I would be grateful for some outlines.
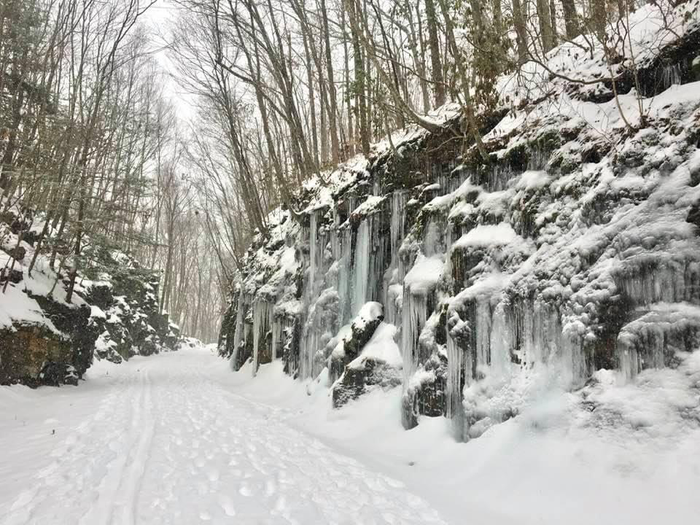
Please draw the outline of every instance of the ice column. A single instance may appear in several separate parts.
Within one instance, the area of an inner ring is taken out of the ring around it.
[[[265,346],[267,334],[270,329],[270,314],[272,309],[270,303],[264,300],[254,300],[253,307],[253,374],[256,375],[260,362],[269,362],[270,357],[269,350]]]
[[[234,338],[234,348],[230,360],[230,366],[234,371],[238,371],[238,355],[242,340],[244,328],[244,314],[245,306],[244,299],[245,297],[242,289],[239,293]]]
[[[370,237],[372,217],[368,217],[361,222],[357,233],[353,271],[352,316],[357,315],[361,308],[368,300],[368,293],[370,262],[370,249],[371,241]]]

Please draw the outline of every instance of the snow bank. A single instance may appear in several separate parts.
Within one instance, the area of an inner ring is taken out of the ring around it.
[[[589,525],[592,520],[601,525],[616,525],[621,522],[639,525],[685,525],[693,522],[697,514],[695,489],[700,483],[700,428],[697,424],[700,396],[700,352],[693,352],[678,370],[647,370],[630,384],[620,383],[614,372],[598,372],[595,382],[577,395],[550,388],[532,388],[533,396],[521,405],[521,413],[503,424],[491,427],[477,440],[464,444],[454,442],[447,420],[424,417],[418,427],[406,433],[395,415],[401,400],[401,391],[374,391],[338,410],[331,409],[328,390],[320,386],[311,388],[284,375],[280,362],[263,366],[254,381],[245,374],[213,374],[232,391],[260,405],[261,409],[313,436],[368,465],[373,465],[427,499],[449,523],[464,523],[466,511],[470,521],[492,525],[558,524]]]
[[[645,6],[632,16],[631,40],[641,78],[638,88],[628,78],[631,55],[620,47],[620,60],[611,69],[598,45],[588,51],[566,43],[548,54],[550,70],[586,80],[585,84],[556,77],[537,64],[525,64],[520,76],[501,79],[501,120],[483,139],[489,162],[474,148],[451,147],[456,121],[445,120],[446,129],[432,134],[412,128],[395,136],[395,150],[383,144],[355,170],[342,166],[326,190],[311,184],[299,198],[307,209],[301,217],[274,224],[268,241],[257,239],[238,289],[237,359],[234,369],[244,365],[253,340],[265,347],[269,332],[288,372],[316,385],[335,380],[350,360],[357,369],[371,360],[367,354],[396,359],[396,348],[387,337],[392,325],[400,335],[402,390],[398,408],[407,429],[416,424],[439,425],[421,415],[444,415],[456,439],[483,439],[522,424],[528,411],[537,425],[558,426],[580,407],[570,405],[601,369],[615,369],[630,380],[652,368],[674,367],[699,344],[697,284],[700,280],[700,197],[697,123],[700,118],[700,83],[684,75],[684,86],[659,80],[677,45],[694,45],[698,23],[698,0],[691,0],[669,10],[668,28],[660,17],[657,6]],[[348,327],[369,301],[382,303],[386,317],[378,334],[387,335],[385,343],[358,351],[348,346]],[[275,306],[274,314],[257,323],[255,313],[261,300]],[[617,98],[605,77],[619,77]],[[536,410],[536,399],[552,397]],[[294,300],[295,309],[281,308]],[[293,267],[290,248],[296,248]]]

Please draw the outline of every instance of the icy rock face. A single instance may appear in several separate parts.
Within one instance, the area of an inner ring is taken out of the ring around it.
[[[233,353],[233,345],[228,343],[235,338],[236,324],[237,320],[239,296],[235,295],[232,299],[230,304],[224,315],[217,345],[217,350],[220,357],[230,359]]]
[[[544,98],[523,100],[518,87],[509,93],[524,107],[483,117],[482,131],[488,163],[474,147],[463,148],[454,138],[461,128],[458,114],[446,115],[440,133],[409,129],[394,135],[392,145],[378,144],[369,159],[357,158],[323,178],[308,181],[299,197],[300,218],[278,209],[270,217],[270,238],[258,238],[247,256],[246,273],[240,276],[227,319],[237,318],[232,336],[229,322],[221,352],[231,356],[234,370],[251,358],[256,366],[270,359],[283,358],[287,372],[305,381],[319,376],[326,367],[334,384],[334,405],[339,406],[377,385],[402,385],[402,421],[407,429],[419,424],[421,416],[445,416],[452,420],[456,439],[469,440],[519,413],[539,388],[580,389],[602,368],[629,379],[646,369],[675,366],[683,355],[700,344],[700,238],[697,219],[700,202],[700,86],[686,70],[641,96],[632,91],[612,100],[605,85],[572,86],[556,79],[548,86],[529,86]],[[694,12],[680,17],[674,36],[649,24],[661,48],[638,57],[643,79],[657,78],[660,63],[677,58],[684,69],[687,62],[674,49],[690,49],[700,55],[696,0],[677,9]],[[371,338],[347,355],[345,345],[354,338],[351,322],[369,301],[383,304],[383,316]],[[594,75],[600,61],[578,58],[581,75]],[[553,54],[553,67],[571,61],[566,47]],[[646,20],[655,15],[646,6],[633,16]]]
[[[71,307],[53,298],[30,294],[53,324],[62,334],[66,334],[71,344],[71,351],[70,363],[60,363],[50,357],[46,360],[58,363],[59,367],[64,365],[67,370],[72,367],[80,378],[92,363],[97,335],[97,329],[92,321],[90,308],[84,304],[79,307]]]
[[[176,349],[181,340],[179,327],[169,321],[168,315],[160,312],[158,302],[158,278],[135,271],[116,272],[108,282],[92,282],[78,293],[93,307],[89,322],[97,331],[99,335],[94,344],[96,357],[118,363],[136,355],[150,355],[164,351],[172,351]]]
[[[439,353],[433,355],[419,366],[415,373],[411,375],[408,383],[404,383],[406,387],[402,402],[402,422],[405,428],[409,429],[417,426],[421,416],[437,417],[447,415],[448,402],[446,397],[447,393],[447,378],[448,374],[447,357]]]

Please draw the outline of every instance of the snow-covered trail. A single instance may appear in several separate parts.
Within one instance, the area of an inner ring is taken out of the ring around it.
[[[121,366],[92,371],[89,380],[77,388],[43,389],[32,391],[6,389],[0,399],[0,519],[1,525],[38,524],[193,524],[201,522],[249,524],[305,524],[444,523],[426,501],[407,491],[401,483],[374,471],[285,423],[266,407],[232,393],[209,374],[214,357],[206,351],[194,350],[133,360]]]

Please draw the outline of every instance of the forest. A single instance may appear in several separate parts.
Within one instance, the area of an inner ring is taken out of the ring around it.
[[[700,480],[700,0],[0,0],[0,521],[1,525],[272,524],[686,525],[697,521]]]
[[[311,1],[187,0],[155,1],[133,0],[2,0],[0,7],[0,154],[4,212],[19,206],[24,223],[44,217],[30,274],[40,253],[47,253],[56,279],[69,279],[68,302],[77,274],[104,271],[101,250],[121,249],[161,276],[161,306],[191,335],[213,341],[230,289],[254,232],[268,231],[268,213],[280,204],[295,212],[294,195],[312,174],[322,174],[359,153],[369,156],[371,144],[412,123],[433,132],[441,126],[432,113],[451,102],[466,118],[454,140],[484,152],[480,132],[499,100],[497,78],[509,72],[529,73],[524,64],[546,64],[545,54],[560,43],[575,41],[582,54],[602,47],[611,66],[625,50],[632,2],[457,0],[319,0]],[[187,93],[194,115],[184,119],[177,90]],[[147,23],[158,10],[166,15],[161,28]],[[612,26],[621,44],[611,41],[605,27]],[[15,262],[8,260],[3,271],[10,271]],[[667,3],[657,5],[661,11],[672,9]],[[165,89],[174,78],[178,89]],[[567,77],[573,83],[588,81]]]

